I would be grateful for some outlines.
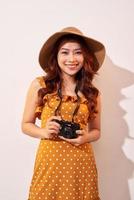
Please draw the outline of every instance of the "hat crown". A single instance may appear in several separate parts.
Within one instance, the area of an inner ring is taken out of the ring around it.
[[[61,32],[66,32],[80,35],[84,35],[83,34],[78,28],[74,27],[67,27],[63,29],[62,28]]]

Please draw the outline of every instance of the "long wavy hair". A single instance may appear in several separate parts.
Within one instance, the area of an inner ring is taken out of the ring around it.
[[[62,85],[62,78],[60,69],[58,65],[57,59],[57,55],[59,50],[61,46],[67,42],[71,42],[71,41],[79,43],[82,49],[83,54],[84,58],[84,62],[83,66],[80,71],[76,74],[75,78],[76,82],[76,87],[75,91],[76,93],[79,91],[83,94],[88,101],[89,118],[88,120],[92,119],[96,116],[95,115],[97,112],[96,108],[97,104],[97,97],[99,92],[97,88],[93,85],[92,81],[97,70],[98,70],[99,66],[98,62],[94,54],[90,50],[85,41],[83,38],[71,34],[63,36],[56,42],[51,55],[48,61],[48,65],[46,69],[46,74],[44,77],[44,79],[46,87],[42,88],[38,91],[39,103],[40,106],[44,104],[43,99],[43,98],[46,94],[50,93],[50,94],[58,90],[59,85]]]

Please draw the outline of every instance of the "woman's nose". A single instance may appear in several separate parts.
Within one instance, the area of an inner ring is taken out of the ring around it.
[[[75,55],[72,53],[70,53],[69,56],[69,61],[73,62],[74,60],[75,62]]]

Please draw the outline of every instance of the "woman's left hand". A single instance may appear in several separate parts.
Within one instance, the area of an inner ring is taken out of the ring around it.
[[[89,133],[85,130],[77,130],[76,132],[78,136],[77,138],[71,139],[66,138],[62,136],[59,136],[59,138],[68,142],[76,146],[78,146],[89,142]]]

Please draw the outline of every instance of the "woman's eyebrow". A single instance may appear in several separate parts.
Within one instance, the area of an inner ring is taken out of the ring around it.
[[[62,50],[71,50],[67,48],[62,47],[64,48],[59,49]],[[75,48],[77,49],[73,49],[76,50],[83,50],[80,48]]]

